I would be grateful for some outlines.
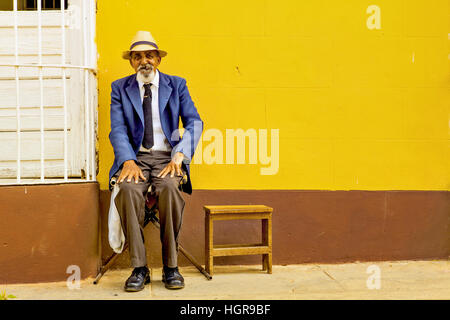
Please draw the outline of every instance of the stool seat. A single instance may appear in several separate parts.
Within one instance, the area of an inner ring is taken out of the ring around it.
[[[231,213],[240,213],[238,212],[247,213],[254,213],[273,212],[273,208],[263,205],[219,205],[215,206],[204,206],[205,212],[210,214]]]
[[[206,261],[205,266],[207,272],[211,275],[213,274],[213,258],[219,256],[249,255],[262,254],[263,258],[262,262],[263,270],[267,270],[268,273],[272,273],[272,216],[273,208],[263,205],[204,205],[205,217],[205,257]],[[238,220],[240,219],[260,219],[262,222],[262,242],[249,244],[229,244],[213,245],[213,221],[218,220]]]

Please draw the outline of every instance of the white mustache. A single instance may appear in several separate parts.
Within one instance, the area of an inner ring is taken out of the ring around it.
[[[151,71],[153,70],[153,66],[150,64],[145,64],[147,65],[143,65],[138,68],[138,71],[144,70],[147,71]]]

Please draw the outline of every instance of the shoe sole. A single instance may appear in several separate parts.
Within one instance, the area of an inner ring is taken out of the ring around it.
[[[127,292],[138,292],[144,289],[147,284],[151,283],[150,277],[147,277],[145,281],[143,286],[138,288],[129,287],[131,288],[124,287],[124,290]]]
[[[161,281],[165,284],[165,288],[172,290],[181,289],[185,287],[183,283],[183,285],[170,285],[166,283],[165,279],[164,279]]]

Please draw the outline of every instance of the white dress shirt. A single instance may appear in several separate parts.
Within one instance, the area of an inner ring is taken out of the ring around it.
[[[170,151],[172,150],[172,148],[167,140],[163,131],[160,118],[159,105],[159,96],[158,92],[159,86],[159,71],[157,70],[154,78],[151,82],[152,102],[151,100],[153,130],[154,144],[151,149],[146,149],[141,145],[139,151],[144,152],[148,152],[149,150]],[[145,90],[143,82],[137,80],[140,91],[141,104],[143,101]]]

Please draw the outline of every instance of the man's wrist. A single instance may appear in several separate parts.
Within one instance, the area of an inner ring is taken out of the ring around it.
[[[123,165],[126,166],[135,164],[135,161],[131,159],[132,160],[128,160],[124,161]]]
[[[176,152],[172,160],[177,164],[180,165],[185,157],[183,153],[180,152]]]

